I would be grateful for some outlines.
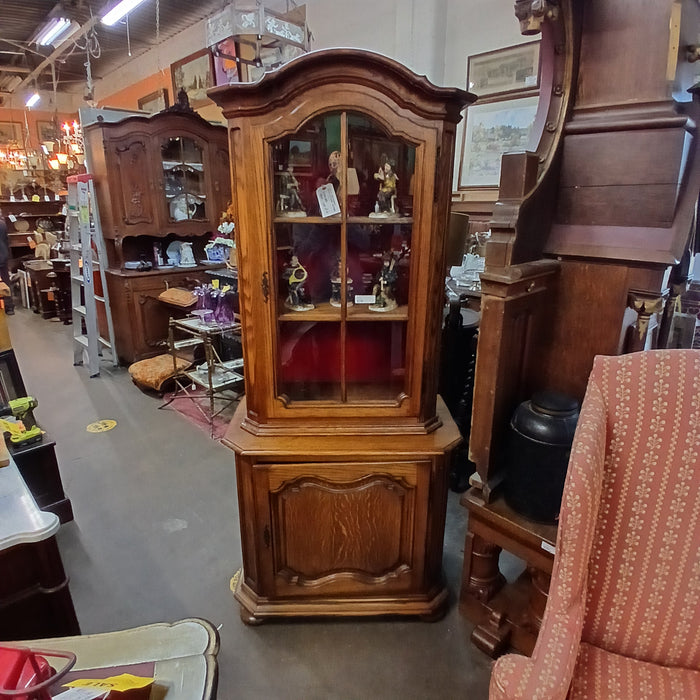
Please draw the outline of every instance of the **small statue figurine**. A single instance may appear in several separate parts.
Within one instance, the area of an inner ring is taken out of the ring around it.
[[[302,217],[306,215],[299,191],[300,184],[293,172],[293,165],[289,164],[287,169],[280,173],[280,190],[278,206],[278,212],[281,216],[292,217]]]
[[[296,255],[292,255],[290,265],[283,271],[283,279],[287,280],[288,284],[288,295],[284,305],[290,310],[299,312],[303,311],[307,311],[315,308],[314,304],[303,302],[304,290],[303,286],[308,276],[307,270],[301,264]]]
[[[331,273],[331,297],[329,302],[332,307],[341,307],[341,298],[342,282],[340,268],[340,260],[338,260],[335,270]],[[353,306],[353,280],[347,277],[346,282],[346,306]]]
[[[380,182],[375,207],[375,211],[369,214],[370,217],[386,217],[398,214],[396,203],[398,177],[393,168],[393,164],[385,154],[382,154],[380,167],[374,175],[374,179]]]
[[[397,308],[398,304],[395,298],[395,286],[398,276],[397,272],[395,268],[396,259],[392,253],[384,253],[382,267],[373,288],[373,294],[375,297],[375,302],[369,306],[369,311],[380,312],[387,312]]]

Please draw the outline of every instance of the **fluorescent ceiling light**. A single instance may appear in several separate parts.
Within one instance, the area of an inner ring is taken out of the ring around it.
[[[40,96],[38,92],[35,92],[27,99],[25,105],[28,109],[32,107],[40,101]]]
[[[119,3],[101,17],[101,22],[107,26],[112,26],[132,10],[143,2],[145,0],[121,0]]]
[[[52,44],[56,39],[67,31],[71,26],[71,20],[63,17],[55,17],[47,22],[47,23],[39,33],[35,39],[35,43],[42,46],[46,46]]]

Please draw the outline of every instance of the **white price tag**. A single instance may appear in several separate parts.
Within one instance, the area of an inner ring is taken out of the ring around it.
[[[316,189],[316,194],[319,204],[321,215],[323,217],[327,217],[341,213],[340,212],[340,206],[333,186],[331,183],[327,183]]]
[[[44,198],[45,201],[47,202],[51,201],[49,196],[47,195],[45,195]]]
[[[53,697],[53,700],[94,700],[106,698],[110,691],[105,691],[104,689],[84,688],[75,687],[61,693]]]
[[[555,554],[555,547],[545,541],[541,541],[541,547],[543,550],[548,552],[552,554]]]
[[[375,295],[355,295],[354,300],[356,304],[373,304],[377,301]]]
[[[14,223],[17,219],[15,215],[9,214],[11,215],[8,215],[9,220]]]

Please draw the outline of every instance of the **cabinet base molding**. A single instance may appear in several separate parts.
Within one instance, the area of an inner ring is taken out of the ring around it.
[[[429,622],[438,621],[444,617],[448,609],[449,593],[443,581],[440,585],[424,594],[414,594],[368,597],[329,597],[306,599],[271,599],[256,594],[245,582],[245,571],[238,577],[234,577],[231,588],[235,598],[240,605],[241,620],[247,625],[257,625],[266,621],[285,618],[308,617],[363,617],[386,616],[413,616]]]

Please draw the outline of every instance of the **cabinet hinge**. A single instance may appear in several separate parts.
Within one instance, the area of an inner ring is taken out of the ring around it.
[[[264,528],[263,535],[263,539],[265,547],[269,549],[271,544],[271,539],[270,530],[268,525],[267,524]]]
[[[261,288],[264,302],[267,303],[269,299],[269,295],[270,291],[269,286],[269,280],[267,270],[262,275],[261,284]]]

